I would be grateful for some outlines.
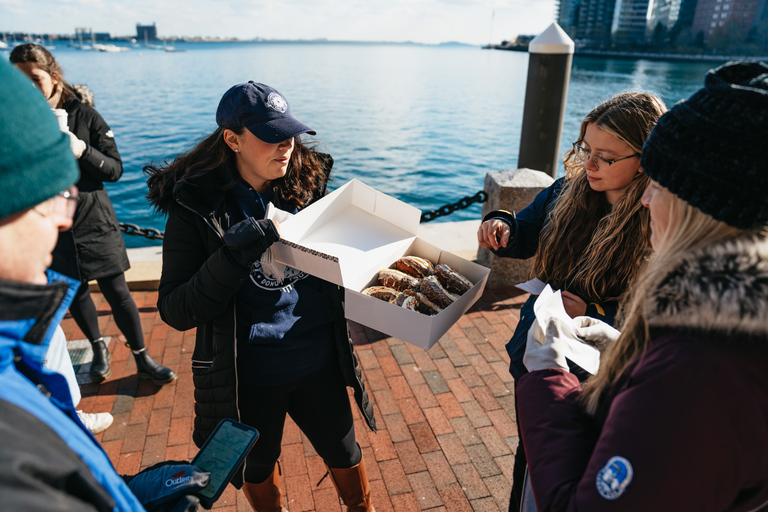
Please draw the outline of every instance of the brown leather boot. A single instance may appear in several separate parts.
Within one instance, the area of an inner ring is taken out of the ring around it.
[[[375,512],[374,508],[371,502],[370,490],[364,458],[357,465],[350,468],[329,468],[331,478],[343,502],[348,508],[348,512]]]
[[[257,484],[244,482],[242,489],[245,495],[247,500],[255,512],[288,512],[283,506],[283,498],[280,486],[280,472],[279,465],[276,464],[275,468],[270,476],[263,482]]]

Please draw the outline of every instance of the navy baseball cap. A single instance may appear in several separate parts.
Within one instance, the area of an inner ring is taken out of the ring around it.
[[[290,107],[284,97],[275,89],[266,85],[250,81],[232,87],[224,94],[217,108],[216,119],[217,125],[222,128],[234,128],[245,127],[254,135],[261,140],[268,143],[278,143],[303,133],[314,135],[317,133],[296,119],[292,116]]]

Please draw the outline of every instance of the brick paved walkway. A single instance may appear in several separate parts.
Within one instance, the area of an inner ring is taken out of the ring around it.
[[[429,352],[355,324],[351,325],[357,352],[380,431],[373,433],[365,427],[357,407],[353,406],[357,436],[366,459],[376,512],[465,512],[507,512],[517,437],[509,360],[504,347],[517,324],[519,311],[527,295],[512,287],[487,289],[481,299]],[[165,459],[190,459],[198,450],[191,441],[193,394],[190,360],[194,344],[194,330],[181,333],[164,325],[156,309],[157,292],[132,292],[140,311],[148,349],[153,358],[178,372],[178,382],[160,388],[147,381],[138,381],[133,360],[101,294],[94,293],[103,336],[111,336],[112,376],[101,384],[82,384],[83,399],[78,407],[88,412],[111,411],[115,418],[114,425],[98,436],[120,474],[130,474]],[[281,461],[287,505],[290,511],[342,512],[336,493],[328,477],[316,486],[325,473],[325,466],[290,418],[286,426]],[[219,512],[250,511],[244,495],[230,486],[213,509]],[[62,324],[68,340],[83,339],[83,335],[69,315]]]

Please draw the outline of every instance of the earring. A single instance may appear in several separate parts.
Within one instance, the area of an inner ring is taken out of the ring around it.
[[[236,153],[239,153],[239,149],[235,148],[233,151]]]

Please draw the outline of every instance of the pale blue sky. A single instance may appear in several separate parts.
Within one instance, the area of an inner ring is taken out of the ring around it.
[[[499,43],[502,39],[512,39],[519,34],[539,34],[555,20],[555,0],[237,0],[0,0],[0,30],[36,33],[73,33],[75,27],[90,27],[97,32],[109,32],[116,36],[135,34],[135,25],[157,23],[159,36],[209,36],[278,39],[317,39],[377,41],[410,41],[428,43],[455,41],[473,44]]]

